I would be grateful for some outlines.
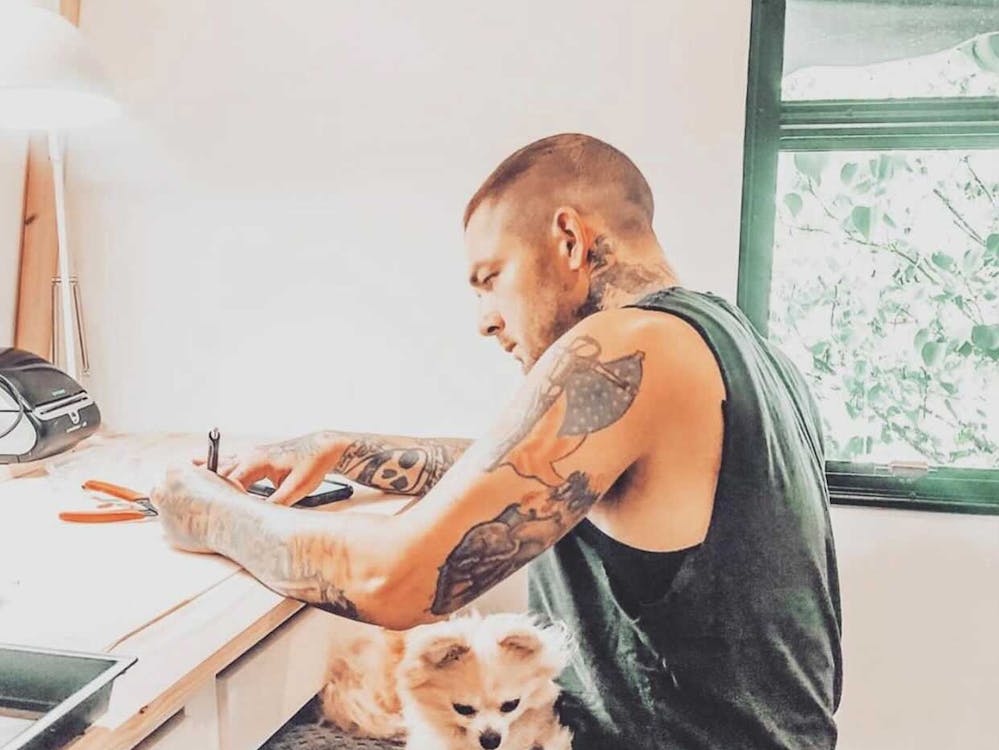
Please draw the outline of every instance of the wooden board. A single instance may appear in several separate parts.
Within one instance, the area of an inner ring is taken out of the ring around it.
[[[75,25],[79,26],[80,8],[80,0],[60,0],[59,7],[61,15]]]
[[[52,168],[49,160],[46,135],[33,135],[29,143],[24,194],[18,296],[15,324],[15,346],[48,359],[51,352],[53,331],[52,320],[52,280],[57,274],[58,241],[56,227]],[[75,25],[79,25],[80,0],[59,0],[60,13]]]
[[[20,270],[15,328],[15,346],[48,359],[51,353],[52,329],[52,280],[57,272],[57,240],[52,170],[47,153],[46,136],[33,136],[29,143],[20,256]]]

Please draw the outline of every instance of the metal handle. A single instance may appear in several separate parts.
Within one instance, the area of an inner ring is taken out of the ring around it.
[[[61,303],[59,292],[60,281],[58,277],[52,277],[52,308],[52,335],[50,345],[50,355],[49,359],[56,367],[60,366],[62,358],[62,348],[59,344],[61,336],[61,315],[60,311]]]
[[[62,369],[69,371],[69,367],[63,360],[63,348],[58,345],[61,338],[66,335],[63,329],[63,322],[65,318],[62,314],[61,278],[55,276],[52,280],[52,316],[53,334],[51,344],[51,362]],[[82,372],[85,376],[90,374],[90,363],[82,311],[82,305],[78,278],[74,276],[69,279],[72,299],[75,316],[76,329],[75,333],[80,343],[80,352],[82,364]]]
[[[90,375],[90,366],[84,326],[78,279],[74,276],[71,281],[75,311],[78,338],[80,343],[80,348],[82,364],[82,371],[84,375]]]

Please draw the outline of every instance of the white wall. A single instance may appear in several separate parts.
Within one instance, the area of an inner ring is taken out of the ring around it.
[[[291,3],[95,0],[83,4],[81,23],[120,89],[129,115],[115,125],[76,137],[70,147],[70,217],[75,235],[96,372],[91,383],[112,425],[130,429],[155,428],[296,431],[319,427],[476,434],[511,391],[519,372],[494,344],[476,341],[473,295],[466,287],[460,221],[465,201],[501,158],[535,138],[565,130],[587,131],[619,145],[645,169],[658,194],[658,229],[690,284],[733,293],[736,269],[729,262],[738,234],[747,6],[733,9],[730,0],[709,3],[585,2],[425,3],[303,0]],[[723,12],[733,23],[717,28]]]
[[[501,158],[532,139],[563,130],[581,130],[605,138],[633,156],[657,191],[657,231],[688,284],[735,296],[749,1],[715,0],[692,2],[395,2],[299,0],[285,3],[182,0],[84,0],[81,22],[118,85],[129,114],[114,126],[77,135],[70,145],[70,221],[82,278],[95,371],[89,382],[112,425],[124,429],[202,429],[217,422],[224,430],[289,434],[320,426],[425,433],[476,434],[519,380],[513,364],[474,334],[474,298],[465,290],[459,218],[465,200]],[[841,713],[842,747],[850,750],[994,746],[996,680],[998,524],[992,519],[837,508],[834,515],[841,559],[846,631],[846,694]]]
[[[832,515],[840,569],[844,623],[844,697],[837,716],[841,731],[842,750],[994,750],[999,744],[999,715],[996,711],[999,682],[999,517],[990,517],[860,508],[835,507]]]

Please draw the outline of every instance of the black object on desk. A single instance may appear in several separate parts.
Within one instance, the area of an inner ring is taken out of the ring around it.
[[[324,479],[314,493],[303,498],[295,503],[293,507],[302,507],[311,508],[350,498],[353,492],[353,487],[344,483],[328,479]],[[258,482],[251,485],[246,489],[250,493],[262,497],[268,497],[276,491],[270,483]]]
[[[216,426],[209,433],[209,446],[207,458],[207,469],[213,473],[217,473],[219,455],[220,433]]]
[[[53,750],[61,747],[84,730],[107,710],[113,680],[136,662],[136,658],[107,654],[92,654],[4,644],[0,644],[0,746],[5,750]]]
[[[96,431],[101,421],[99,408],[82,386],[65,373],[33,353],[13,348],[0,348],[0,464],[33,461],[57,454],[70,448]]]

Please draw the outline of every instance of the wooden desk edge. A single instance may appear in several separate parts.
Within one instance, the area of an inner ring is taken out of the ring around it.
[[[306,606],[271,591],[243,570],[236,571],[193,599],[182,603],[131,634],[124,634],[109,651],[137,657],[138,661],[113,684],[109,708],[82,736],[69,741],[62,750],[130,750],[179,711],[197,690]],[[385,495],[378,491],[355,485],[355,495],[350,500],[325,507],[329,512],[373,512],[391,517],[413,502],[413,497]],[[86,440],[72,451],[73,458],[110,445],[136,449],[161,441],[190,441],[191,435],[149,435],[133,436],[105,433]],[[0,467],[0,481],[45,475],[51,459]]]
[[[269,590],[246,573],[240,571],[178,609],[117,645],[111,652],[138,657],[138,662],[112,686],[111,702],[107,712],[80,737],[66,745],[64,750],[128,750],[140,742],[181,709],[197,689],[235,661],[305,606],[302,602],[285,598]],[[196,629],[197,637],[194,642],[183,637]]]
[[[244,570],[238,570],[203,593],[116,644],[110,652],[137,657],[139,661],[113,685],[109,710],[80,737],[65,746],[63,750],[130,750],[180,710],[197,690],[306,606],[302,602],[284,597],[268,589]],[[328,507],[337,512],[365,511],[393,515],[410,502],[411,498],[385,495],[367,490],[346,502]]]

